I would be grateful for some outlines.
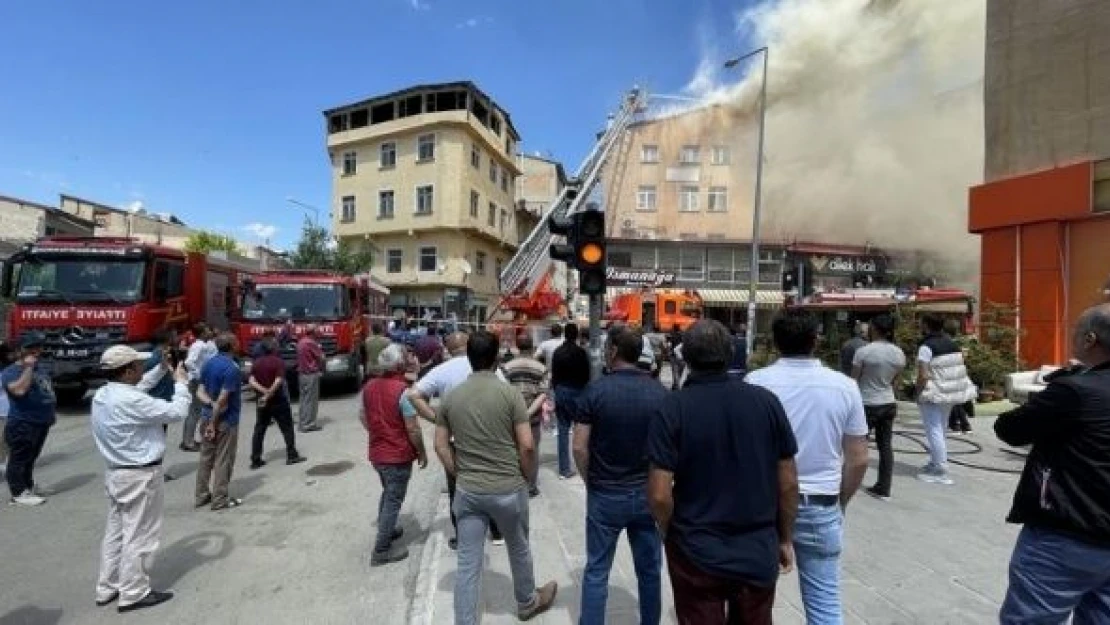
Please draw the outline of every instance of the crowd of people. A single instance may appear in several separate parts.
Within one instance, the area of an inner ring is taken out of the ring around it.
[[[436,423],[431,445],[446,473],[457,558],[454,595],[455,623],[477,623],[486,540],[506,546],[519,618],[526,621],[554,605],[557,583],[536,584],[529,533],[529,501],[540,494],[537,450],[545,421],[556,421],[559,479],[581,478],[586,486],[585,554],[579,623],[604,623],[610,571],[621,532],[628,536],[638,582],[640,621],[649,624],[661,621],[661,570],[665,553],[679,624],[770,623],[778,578],[795,567],[808,623],[843,622],[840,575],[845,513],[867,472],[869,433],[879,449],[878,479],[864,491],[882,501],[891,498],[892,433],[898,405],[894,388],[908,358],[892,341],[896,320],[881,314],[841,349],[840,373],[816,358],[819,323],[805,311],[785,310],[773,319],[771,331],[778,360],[748,372],[741,335],[707,319],[668,339],[683,369],[680,382],[668,390],[657,379],[658,364],[640,329],[619,324],[607,328],[603,343],[604,376],[591,379],[589,357],[575,323],[553,326],[550,338],[534,347],[531,336],[519,336],[509,350],[489,331],[428,332],[418,342],[392,340],[379,324],[366,342],[367,378],[359,397],[360,420],[368,434],[367,454],[382,486],[370,565],[383,566],[407,559],[398,518],[414,470],[429,463],[419,417]],[[194,504],[220,511],[242,504],[227,491],[235,462],[243,383],[236,337],[197,325],[187,346],[171,334],[161,335],[151,354],[113,345],[100,359],[108,381],[93,397],[90,415],[94,440],[106,463],[105,488],[109,504],[95,603],[125,612],[164,603],[173,593],[152,589],[145,562],[159,544],[165,478],[162,467],[169,423],[184,422],[181,450],[200,451]],[[994,430],[1005,443],[1033,446],[1008,521],[1025,525],[1015,547],[1001,622],[1102,622],[1110,613],[1110,481],[1105,464],[1110,450],[1110,304],[1086,310],[1075,329],[1074,365],[1051,376],[1046,390],[997,420]],[[32,507],[46,501],[34,481],[33,468],[55,418],[53,388],[39,360],[44,337],[28,332],[14,355],[1,348],[0,403],[12,503]],[[926,316],[915,359],[915,394],[928,442],[929,460],[917,477],[930,484],[952,485],[945,450],[945,428],[952,410],[974,394],[960,350],[939,319]],[[249,467],[260,470],[265,430],[274,421],[283,435],[288,465],[306,460],[297,450],[286,366],[278,354],[284,336],[267,336],[254,347],[248,383],[258,401]],[[310,326],[297,341],[297,368],[304,366],[310,381],[301,383],[300,432],[317,431],[314,387],[322,355]]]

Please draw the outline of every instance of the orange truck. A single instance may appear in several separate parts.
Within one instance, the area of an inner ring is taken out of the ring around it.
[[[609,300],[603,319],[612,322],[621,322],[640,327],[646,332],[668,332],[677,327],[683,331],[702,318],[704,307],[703,301],[696,291],[688,290],[654,289],[647,288],[641,290],[617,295]]]

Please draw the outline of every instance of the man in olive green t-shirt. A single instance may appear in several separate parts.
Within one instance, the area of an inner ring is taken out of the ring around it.
[[[380,323],[375,323],[372,327],[372,335],[366,339],[364,347],[364,352],[366,360],[365,367],[365,375],[368,377],[376,377],[381,375],[382,369],[378,361],[379,356],[382,351],[391,344],[391,340],[384,335],[384,329]]]
[[[454,600],[455,623],[459,625],[476,624],[486,534],[492,519],[504,536],[512,572],[519,619],[527,620],[547,610],[554,600],[558,585],[552,580],[537,590],[528,538],[528,491],[526,478],[537,461],[527,410],[520,392],[496,376],[500,340],[489,332],[477,331],[467,341],[467,354],[473,373],[441,402],[436,417],[436,452],[448,473],[456,476],[457,490],[453,506],[457,521],[458,555]],[[454,448],[449,442],[454,436]]]

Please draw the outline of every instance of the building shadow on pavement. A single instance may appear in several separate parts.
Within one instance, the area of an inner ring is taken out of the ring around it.
[[[46,490],[55,495],[64,493],[81,487],[95,479],[96,473],[84,473],[82,474],[72,475],[63,479],[46,486]]]
[[[260,488],[263,484],[265,480],[265,475],[256,471],[246,476],[234,479],[230,482],[229,490],[234,497],[244,498]]]
[[[4,614],[0,615],[0,625],[54,625],[60,622],[64,611],[60,608],[49,608],[45,609],[30,605],[24,605]]]
[[[73,452],[66,451],[64,452],[53,452],[45,454],[38,459],[35,463],[35,467],[38,468],[67,460],[74,455]]]
[[[152,567],[151,578],[156,581],[156,585],[165,588],[170,588],[189,572],[210,562],[226,558],[234,549],[233,539],[226,532],[207,531],[185,537],[169,545],[158,553]]]
[[[165,473],[168,475],[172,475],[174,479],[180,479],[195,472],[197,468],[197,461],[192,461],[190,462],[180,462],[165,468]]]

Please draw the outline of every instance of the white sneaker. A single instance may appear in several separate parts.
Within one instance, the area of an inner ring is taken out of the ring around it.
[[[502,538],[498,539],[494,539],[492,540],[492,544],[496,546],[501,546],[505,545],[505,540]]]
[[[40,496],[34,494],[30,491],[25,491],[18,496],[11,499],[11,504],[29,507],[38,506],[45,503],[46,499]]]
[[[954,481],[949,477],[946,472],[922,472],[917,474],[917,479],[927,483],[947,485],[953,485]]]

